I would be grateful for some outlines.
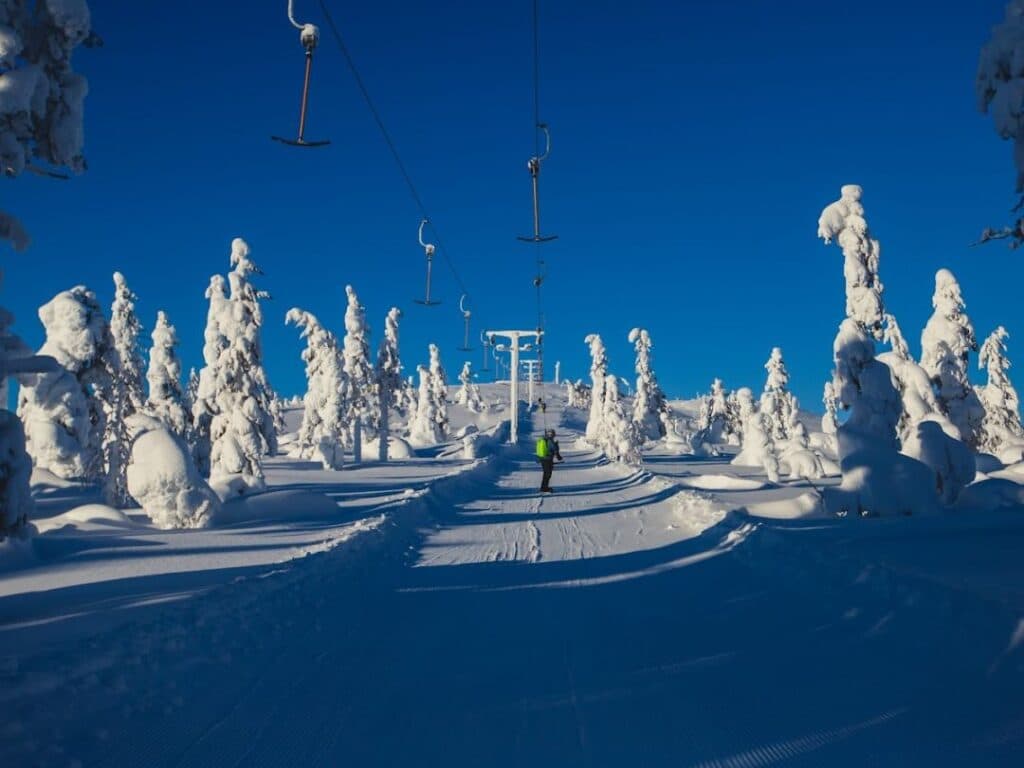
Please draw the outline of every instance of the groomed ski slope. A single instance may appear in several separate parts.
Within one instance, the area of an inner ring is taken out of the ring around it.
[[[681,488],[687,476],[741,476],[724,462],[658,455],[642,473],[608,464],[559,426],[566,463],[555,470],[555,496],[538,495],[539,473],[527,450],[507,452],[433,485],[418,501],[384,513],[389,522],[341,546],[249,577],[85,641],[84,646],[31,659],[31,675],[9,669],[0,765],[293,766],[736,766],[1018,766],[1024,741],[1020,567],[1024,530],[1013,516],[989,516],[982,524],[959,521],[870,521],[774,523],[743,514],[744,493],[759,501],[774,491],[732,489],[722,496]],[[965,566],[987,556],[990,569]],[[563,421],[556,407],[547,419]]]

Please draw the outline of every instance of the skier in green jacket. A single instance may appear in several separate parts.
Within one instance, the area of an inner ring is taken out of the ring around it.
[[[536,455],[542,467],[542,482],[540,492],[550,493],[553,489],[549,486],[555,460],[563,461],[558,443],[555,437],[555,429],[547,429],[542,437],[536,441]]]

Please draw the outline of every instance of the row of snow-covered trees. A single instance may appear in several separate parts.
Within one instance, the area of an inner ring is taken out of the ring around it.
[[[442,442],[449,434],[447,379],[437,345],[429,345],[429,366],[418,365],[419,389],[414,391],[410,380],[403,380],[399,346],[400,309],[392,308],[385,317],[385,330],[374,365],[370,360],[369,329],[364,308],[351,285],[346,290],[348,302],[345,318],[346,334],[341,341],[312,314],[298,308],[290,309],[285,320],[299,327],[307,344],[302,356],[306,365],[307,391],[303,401],[304,412],[295,451],[299,457],[320,461],[326,469],[341,469],[345,450],[351,451],[356,461],[361,460],[364,427],[375,435],[379,460],[387,461],[391,437],[390,421],[393,410],[407,419],[407,436],[413,444],[430,445]],[[479,390],[472,380],[470,364],[466,363],[459,378],[462,385],[454,400],[474,412],[484,410]]]
[[[595,333],[584,338],[591,354],[590,387],[580,382],[566,381],[568,406],[590,409],[585,436],[590,443],[602,449],[609,459],[635,465],[641,462],[641,450],[646,440],[656,440],[666,436],[671,414],[653,369],[651,352],[653,344],[647,330],[635,327],[627,336],[635,349],[636,386],[631,409],[621,395],[620,379],[609,372],[607,352],[601,337]]]
[[[137,299],[121,273],[114,273],[115,295],[108,320],[92,291],[81,285],[60,293],[38,311],[47,337],[40,354],[57,361],[50,370],[22,375],[17,412],[25,424],[26,447],[35,465],[61,478],[102,481],[108,503],[122,508],[132,502],[128,473],[133,443],[143,423],[133,417],[152,418],[187,445],[201,474],[208,476],[240,475],[250,485],[262,482],[261,458],[276,449],[275,397],[262,366],[260,293],[249,280],[257,271],[244,240],[236,239],[232,245],[228,295],[222,275],[213,278],[207,294],[210,301],[204,356],[205,362],[191,400],[182,388],[177,334],[164,312],[158,313],[146,367],[142,351],[142,327],[134,307]]]

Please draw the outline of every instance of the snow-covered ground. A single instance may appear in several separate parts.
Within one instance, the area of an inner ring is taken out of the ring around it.
[[[648,451],[642,471],[616,466],[578,440],[586,414],[562,408],[562,393],[549,388],[547,416],[534,412],[522,448],[505,448],[475,461],[461,458],[461,442],[406,460],[326,472],[309,463],[277,458],[267,466],[268,493],[237,504],[234,523],[196,531],[157,531],[137,516],[66,514],[85,492],[58,484],[43,493],[41,532],[19,562],[7,557],[0,591],[0,765],[378,765],[1017,766],[1024,755],[1024,520],[1019,509],[918,518],[781,520],[763,512],[812,491],[806,480],[769,484],[759,470],[660,450]],[[544,425],[556,426],[566,461],[554,470],[555,495],[541,496],[531,441]],[[504,395],[501,387],[484,387],[487,400]],[[456,427],[472,417],[454,408]]]

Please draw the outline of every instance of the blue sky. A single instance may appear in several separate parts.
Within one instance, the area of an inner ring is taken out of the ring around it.
[[[587,374],[586,333],[605,336],[614,373],[633,375],[628,329],[647,326],[655,340],[656,370],[670,396],[692,396],[721,376],[729,387],[763,385],[763,365],[773,345],[783,346],[797,396],[814,409],[831,368],[831,341],[843,313],[842,254],[815,239],[817,215],[846,182],[863,185],[869,222],[881,243],[885,298],[915,349],[927,317],[935,269],[947,266],[958,275],[980,338],[1000,323],[1010,330],[1010,357],[1024,360],[1020,256],[997,244],[980,250],[966,247],[984,225],[1003,224],[1014,201],[1011,149],[976,110],[973,83],[979,49],[1003,14],[1003,0],[937,6],[923,0],[842,4],[814,0],[706,2],[542,2],[542,117],[553,126],[554,151],[542,174],[545,228],[561,237],[546,248],[547,358],[573,377]],[[334,43],[325,32],[316,62],[308,138],[330,137],[329,149],[291,151],[267,137],[294,129],[303,55],[280,2],[93,3],[94,24],[106,47],[78,52],[75,64],[92,82],[85,115],[89,172],[66,183],[24,177],[7,183],[4,208],[21,217],[35,240],[28,254],[5,256],[3,302],[17,314],[17,331],[34,346],[43,340],[35,309],[62,288],[86,283],[109,305],[113,270],[122,270],[140,297],[139,311],[148,332],[161,308],[178,327],[185,366],[200,364],[207,278],[226,269],[231,238],[244,235],[275,299],[267,304],[264,340],[270,380],[285,395],[305,389],[298,334],[282,322],[288,308],[301,305],[341,331],[346,282],[357,287],[377,338],[389,305],[403,307],[402,355],[408,369],[426,360],[426,343],[436,340],[451,375],[461,366],[459,292],[440,263],[436,291],[446,303],[430,310],[412,304],[423,283],[422,252],[415,241],[419,215]],[[533,248],[514,239],[530,227],[529,181],[524,164],[533,150],[530,2],[328,2],[472,297],[475,327],[534,326]],[[318,3],[297,0],[298,15],[320,24]]]

